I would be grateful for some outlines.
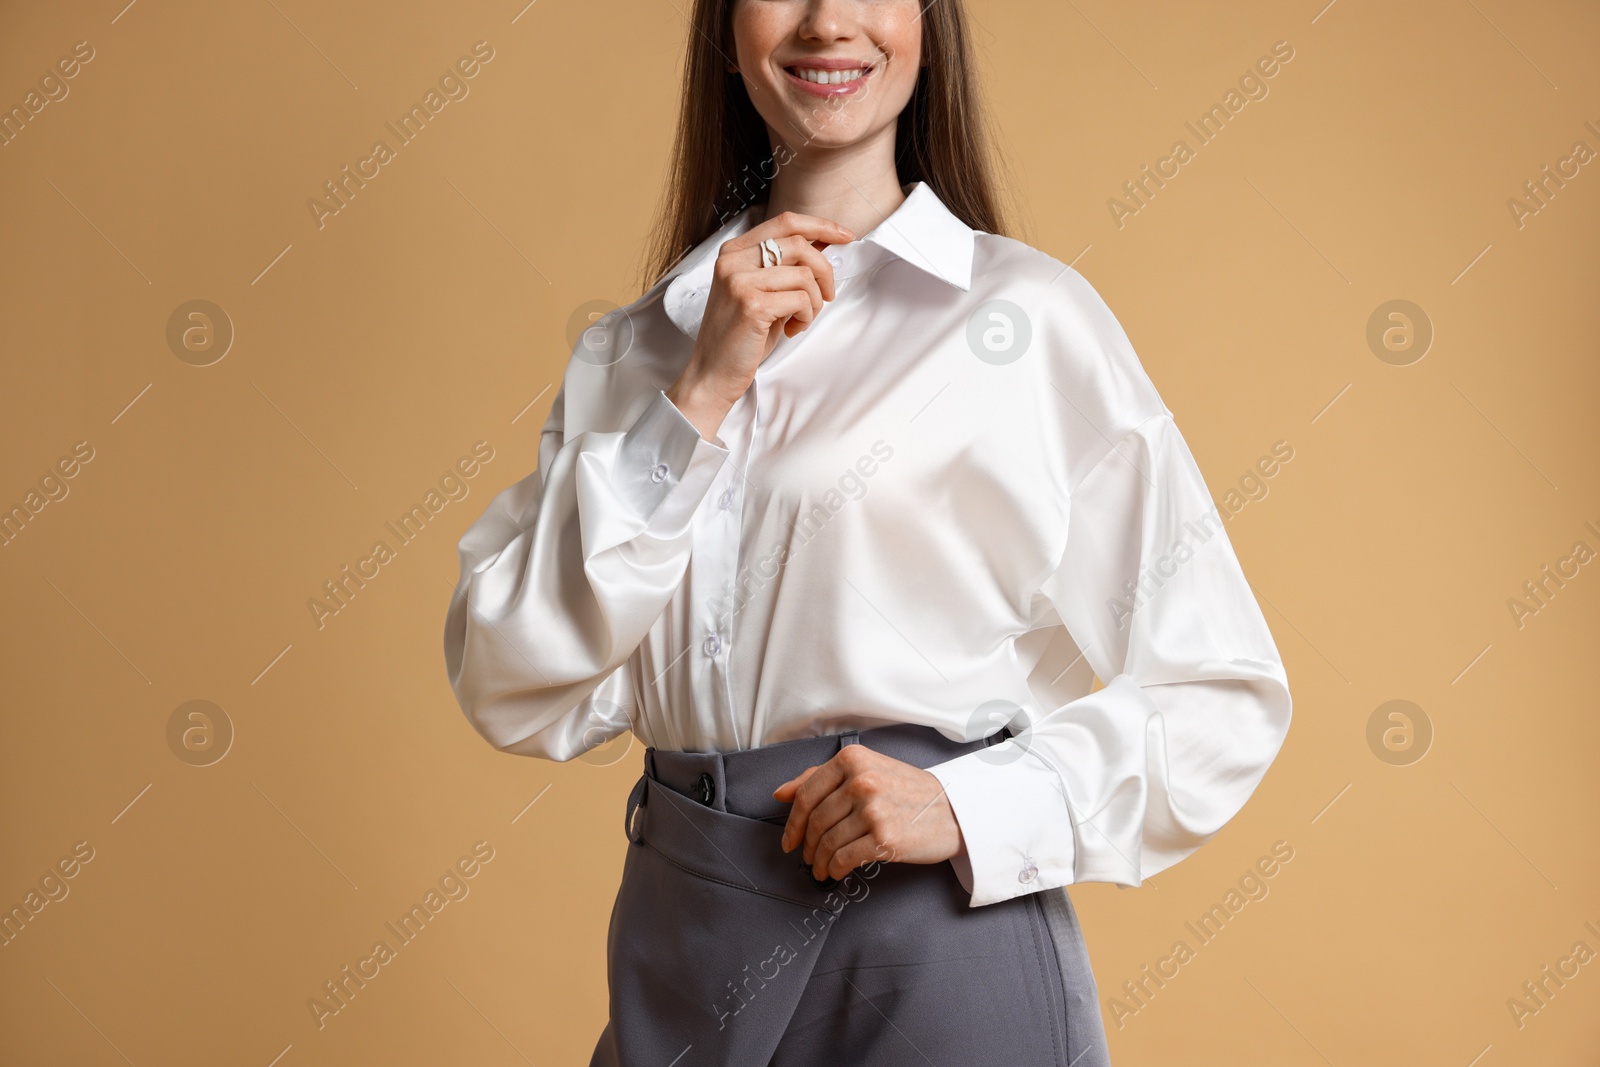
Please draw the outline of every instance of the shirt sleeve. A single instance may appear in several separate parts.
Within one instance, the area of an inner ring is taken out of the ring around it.
[[[460,577],[448,609],[443,643],[450,682],[467,720],[498,750],[565,761],[625,731],[631,723],[616,708],[632,698],[626,664],[681,582],[691,554],[693,517],[729,452],[719,437],[708,441],[660,389],[655,390],[626,430],[565,433],[563,384],[541,434],[538,470],[497,494],[459,541]]]
[[[1104,687],[1043,713],[1010,739],[929,768],[941,780],[963,834],[967,853],[952,862],[975,907],[1076,882],[1105,881],[1133,887],[1192,853],[1242,808],[1280,749],[1290,723],[1291,701],[1282,661],[1192,455],[1168,412],[1147,419],[1120,439],[1071,492],[1066,549],[1042,590],[1054,612],[1050,623],[1065,626]]]

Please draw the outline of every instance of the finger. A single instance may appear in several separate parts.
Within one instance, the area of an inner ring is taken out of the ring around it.
[[[802,854],[808,863],[816,861],[819,842],[826,833],[856,813],[857,803],[846,783],[841,783],[840,787],[835,789],[816,804],[809,814],[804,835],[804,849]]]
[[[802,265],[787,265],[760,269],[749,274],[744,281],[755,290],[774,292],[784,290],[804,290],[811,301],[813,312],[821,311],[823,299],[813,267]]]
[[[725,276],[758,272],[766,275],[772,272],[800,266],[808,267],[822,286],[821,292],[829,301],[836,295],[832,265],[821,253],[813,243],[801,237],[796,236],[778,240],[783,262],[770,266],[766,265],[764,251],[757,247],[735,251],[719,257],[717,265]],[[822,307],[820,298],[816,307]]]
[[[797,235],[812,241],[820,241],[826,244],[845,243],[855,240],[855,234],[843,226],[821,217],[786,211],[766,220],[722,245],[721,251],[738,251],[757,245],[768,237],[782,238]]]
[[[859,811],[849,810],[845,815],[821,834],[806,856],[814,875],[819,879],[842,876],[850,868],[839,869],[835,860],[840,850],[871,832],[870,824]],[[813,827],[817,824],[826,803],[811,820]]]
[[[802,288],[766,291],[753,281],[747,282],[741,281],[733,294],[739,322],[765,332],[768,353],[776,339],[775,332],[792,318],[808,321],[815,317],[811,294]]]
[[[794,237],[778,242],[783,251],[785,264],[802,265],[810,268],[819,284],[822,297],[830,301],[836,297],[836,290],[833,265],[812,243],[802,238]]]
[[[816,316],[808,294],[802,290],[786,290],[763,295],[757,312],[767,324],[769,347],[775,340],[774,331],[787,328],[791,322],[797,320],[803,324],[808,323]]]
[[[819,312],[825,300],[832,300],[836,295],[833,267],[811,243],[797,237],[779,243],[783,250],[783,263],[766,267],[763,251],[753,248],[729,252],[727,245],[714,265],[713,278],[726,284],[761,279],[761,288],[773,288],[773,279],[793,279],[796,268],[810,270],[815,291],[814,306]],[[792,281],[780,287],[794,287]]]
[[[892,850],[881,843],[870,832],[864,832],[846,844],[835,849],[830,858],[827,876],[840,879],[850,872],[873,863],[893,861]]]
[[[800,785],[795,794],[782,839],[782,848],[786,852],[805,839],[805,827],[811,812],[844,778],[843,769],[834,758],[813,769],[813,773]]]
[[[796,841],[803,840],[804,828],[804,817],[797,819],[792,808],[780,841],[781,849],[786,853],[792,850]],[[774,794],[781,802],[792,803],[797,796],[801,786],[819,769],[820,765],[808,768],[795,778],[779,787]]]

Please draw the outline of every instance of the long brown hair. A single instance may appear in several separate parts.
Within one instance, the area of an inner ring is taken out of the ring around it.
[[[765,202],[777,167],[788,161],[775,159],[764,122],[751,101],[740,74],[725,69],[732,49],[731,12],[735,0],[696,0],[691,20],[678,126],[663,203],[650,239],[642,281],[646,290],[744,206]],[[897,119],[896,164],[901,184],[925,181],[955,216],[974,229],[1002,235],[1005,231],[994,176],[991,139],[977,91],[973,56],[961,0],[938,0],[923,9],[922,64],[914,93]]]

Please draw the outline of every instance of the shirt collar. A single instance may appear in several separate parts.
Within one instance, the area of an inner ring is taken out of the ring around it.
[[[976,232],[951,212],[924,180],[912,183],[902,204],[859,241],[870,243],[958,289],[969,290]],[[662,300],[668,317],[691,339],[697,336],[720,245],[752,228],[758,222],[758,205],[749,205],[690,252],[662,280],[667,286]]]

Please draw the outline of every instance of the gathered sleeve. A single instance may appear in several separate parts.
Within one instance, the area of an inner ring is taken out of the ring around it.
[[[1041,622],[1065,628],[1104,687],[1042,712],[1010,739],[929,768],[942,781],[966,843],[966,855],[952,862],[975,907],[1076,882],[1101,881],[1133,886],[1193,853],[1242,808],[1280,749],[1290,723],[1291,701],[1283,664],[1200,472],[1170,413],[1163,410],[1127,432],[1091,467],[1072,491],[1065,550],[1040,591],[1048,603]]]
[[[541,431],[538,469],[496,495],[459,541],[460,576],[445,618],[444,649],[450,683],[469,722],[498,750],[565,761],[627,730],[631,723],[614,709],[632,702],[627,662],[680,584],[691,556],[694,515],[729,452],[720,439],[707,440],[659,388],[642,398],[625,430],[565,432],[565,382]]]

